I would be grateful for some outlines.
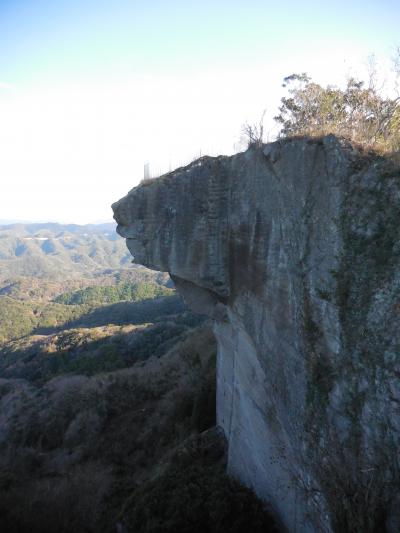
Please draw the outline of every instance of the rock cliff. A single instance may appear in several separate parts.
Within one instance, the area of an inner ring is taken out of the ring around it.
[[[169,272],[177,287],[194,310],[213,316],[218,347],[217,380],[217,419],[229,442],[228,470],[272,505],[289,532],[346,532],[399,531],[400,357],[400,172],[390,161],[361,151],[332,135],[319,139],[301,138],[279,141],[229,157],[205,157],[157,179],[142,183],[113,205],[119,233],[125,238],[135,261],[153,269]]]

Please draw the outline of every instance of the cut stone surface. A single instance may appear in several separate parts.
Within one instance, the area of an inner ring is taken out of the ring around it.
[[[113,205],[118,231],[125,239],[135,261],[153,269],[169,272],[177,287],[191,307],[214,318],[218,346],[217,381],[217,419],[229,442],[228,470],[270,504],[290,532],[400,532],[399,458],[400,418],[400,171],[388,159],[365,153],[332,135],[322,138],[299,138],[282,140],[229,157],[205,157],[157,179],[146,181]]]

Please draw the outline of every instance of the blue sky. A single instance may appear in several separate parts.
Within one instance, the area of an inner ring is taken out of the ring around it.
[[[83,222],[110,218],[109,204],[141,180],[144,161],[149,160],[155,169],[165,170],[202,152],[232,152],[237,146],[241,123],[258,119],[265,106],[273,137],[272,117],[281,96],[280,80],[292,72],[306,71],[322,83],[341,83],[349,72],[362,72],[367,55],[375,53],[383,69],[395,46],[400,44],[400,7],[396,1],[279,2],[265,1],[121,1],[0,1],[0,218],[49,219]]]
[[[312,1],[204,1],[200,2],[151,0],[147,1],[26,1],[0,1],[0,70],[2,77],[14,82],[26,82],[47,79],[67,79],[73,75],[82,78],[105,74],[149,73],[156,69],[175,73],[243,64],[258,64],[262,61],[276,61],[278,53],[286,55],[293,49],[308,51],[314,47],[324,46],[328,42],[344,42],[377,53],[389,48],[399,39],[400,7],[396,0],[316,2]]]

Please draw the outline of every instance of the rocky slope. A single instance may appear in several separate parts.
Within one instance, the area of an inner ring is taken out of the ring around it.
[[[290,532],[341,532],[400,531],[399,501],[400,363],[399,295],[400,287],[400,172],[390,161],[362,151],[332,136],[320,139],[301,138],[279,141],[230,157],[206,158],[135,188],[113,206],[118,227],[136,261],[152,269],[170,272],[176,286],[193,308],[214,318],[218,349],[217,376],[217,421],[224,431],[229,444],[228,471],[253,488],[264,499],[270,502]]]

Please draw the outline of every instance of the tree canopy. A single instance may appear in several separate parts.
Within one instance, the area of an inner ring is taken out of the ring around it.
[[[375,83],[371,82],[368,86],[362,81],[350,77],[344,89],[331,85],[324,87],[314,82],[306,73],[290,75],[284,79],[283,87],[288,89],[287,96],[282,97],[279,112],[275,119],[281,126],[280,137],[299,135],[323,135],[332,133],[383,151],[400,151],[400,97],[392,98],[383,96],[377,88]]]

